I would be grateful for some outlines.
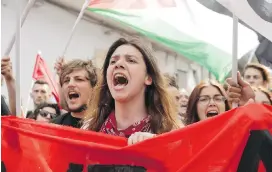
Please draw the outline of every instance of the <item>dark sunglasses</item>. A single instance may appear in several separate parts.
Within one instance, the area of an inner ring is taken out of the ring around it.
[[[41,109],[40,108],[39,113],[42,117],[47,117],[49,113],[50,116],[50,119],[52,119],[56,117],[57,115],[55,113],[51,113]]]

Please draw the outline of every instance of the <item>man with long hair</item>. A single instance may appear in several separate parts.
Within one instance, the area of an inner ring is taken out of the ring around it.
[[[66,109],[68,112],[52,120],[51,122],[57,124],[69,126],[77,128],[81,127],[80,121],[84,117],[88,102],[89,102],[91,97],[93,88],[96,86],[98,77],[97,76],[97,69],[93,65],[91,61],[79,60],[73,60],[61,66],[56,70],[60,70],[59,75],[60,79],[59,82],[61,89],[62,99],[66,105]]]

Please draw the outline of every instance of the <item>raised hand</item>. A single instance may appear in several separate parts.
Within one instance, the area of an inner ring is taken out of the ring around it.
[[[233,102],[238,103],[240,106],[245,105],[250,99],[250,101],[251,103],[255,98],[255,94],[249,83],[245,82],[241,77],[240,73],[238,71],[237,75],[237,79],[238,83],[236,84],[232,78],[228,78],[226,81],[227,85],[228,83],[228,88],[227,92],[228,96],[228,101],[232,103]]]
[[[60,76],[61,70],[63,66],[65,63],[64,57],[59,57],[56,62],[54,66],[54,70],[55,69],[58,76]]]
[[[6,81],[10,81],[10,80],[14,79],[12,71],[12,63],[10,59],[10,57],[3,57],[1,60],[1,73],[4,77]]]

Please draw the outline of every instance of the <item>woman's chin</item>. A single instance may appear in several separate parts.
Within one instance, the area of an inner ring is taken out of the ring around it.
[[[120,95],[116,95],[113,97],[116,102],[121,102],[122,103],[128,101],[128,96]]]

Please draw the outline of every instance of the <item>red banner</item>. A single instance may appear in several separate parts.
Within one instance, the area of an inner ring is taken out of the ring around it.
[[[237,169],[251,130],[267,130],[272,128],[272,106],[252,104],[247,106],[238,108],[217,116],[170,133],[163,134],[157,137],[139,143],[128,147],[126,138],[112,136],[94,132],[56,125],[40,123],[27,119],[21,119],[14,117],[2,117],[2,160],[8,172],[36,171],[34,172],[43,171],[64,172],[75,166],[82,165],[83,171],[87,171],[88,166],[97,164],[106,165],[127,165],[143,167],[149,171],[160,172],[208,172],[212,171],[221,172],[235,172]]]

